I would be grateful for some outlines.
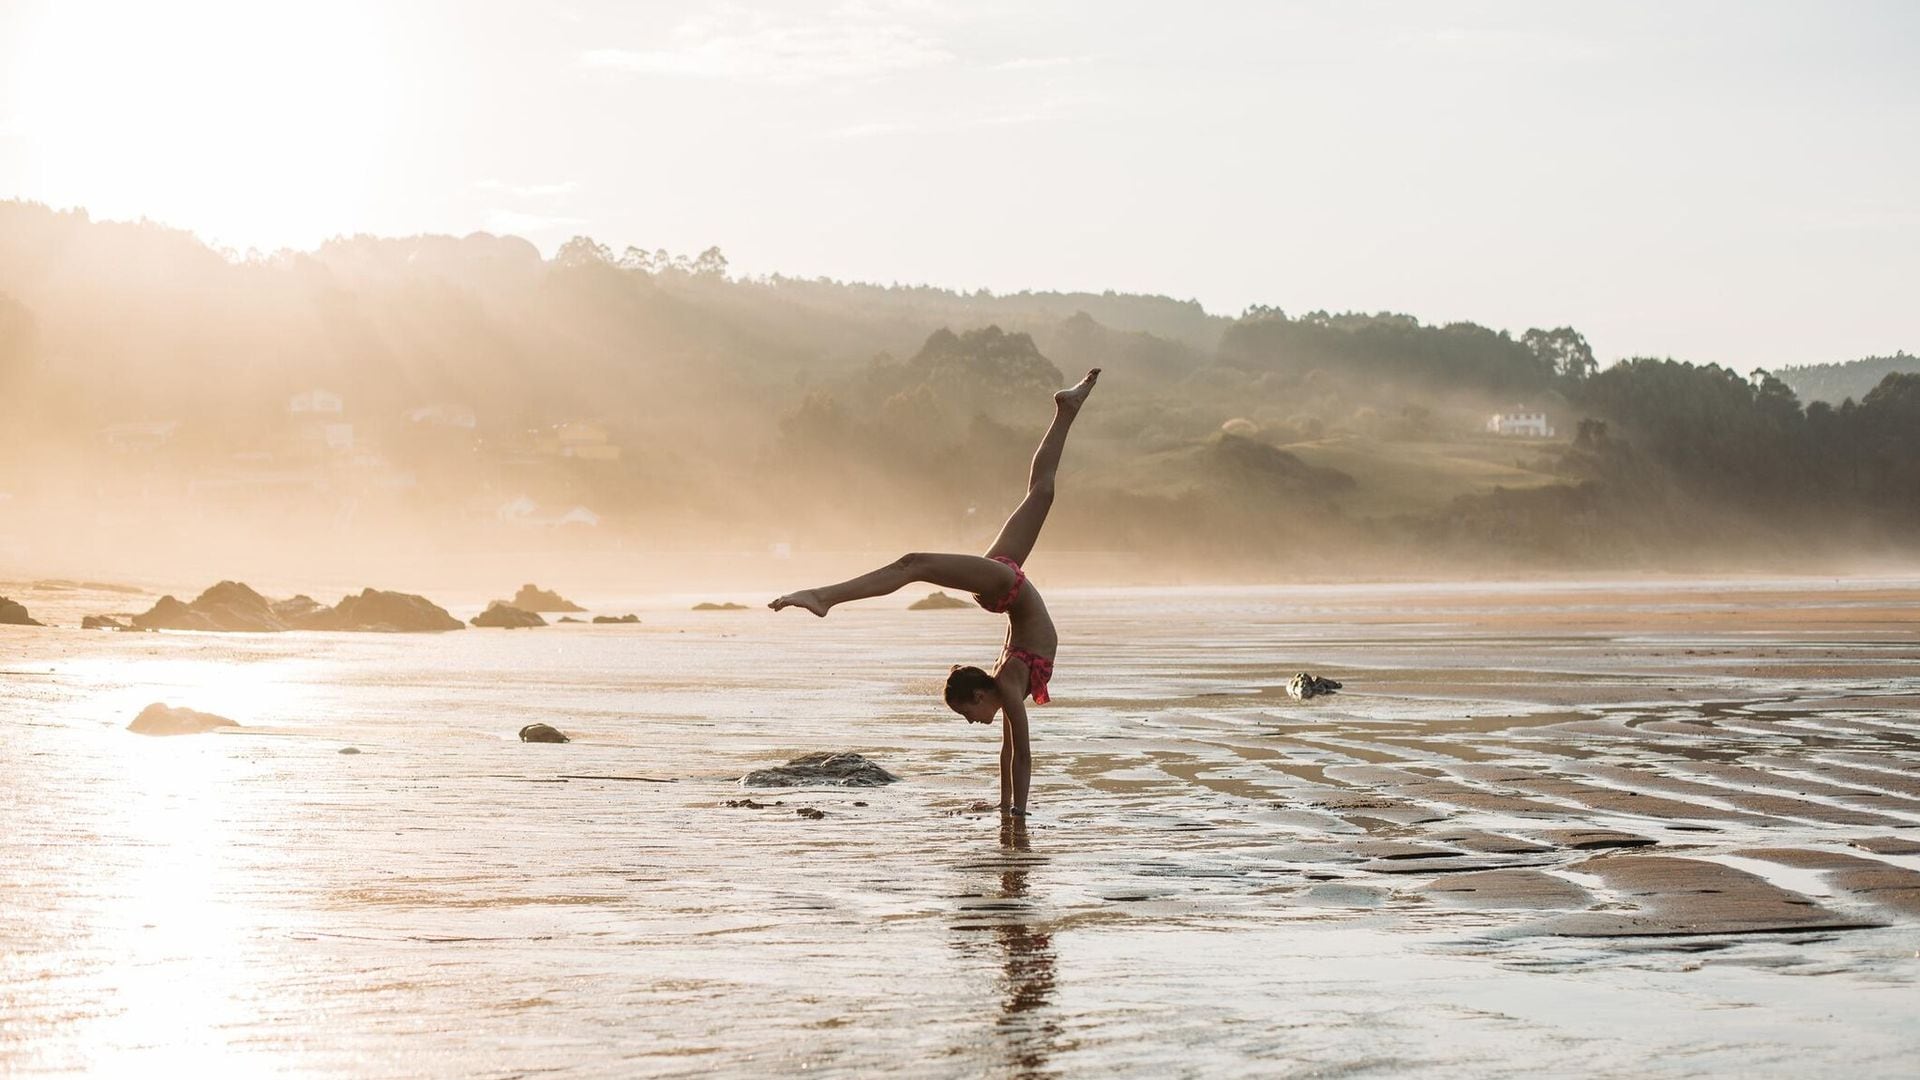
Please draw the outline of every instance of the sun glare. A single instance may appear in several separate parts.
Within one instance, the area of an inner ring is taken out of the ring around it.
[[[295,6],[238,2],[128,3],[61,3],[39,11],[29,38],[33,44],[8,79],[16,132],[25,147],[32,190],[57,194],[56,203],[82,205],[101,217],[147,217],[190,227],[211,239],[238,248],[304,245],[354,226],[383,177],[382,163],[390,143],[392,75],[385,24],[378,7],[347,4]]]

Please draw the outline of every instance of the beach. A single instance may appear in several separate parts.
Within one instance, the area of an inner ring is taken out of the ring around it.
[[[908,593],[833,612],[689,611],[696,596],[573,596],[597,612],[637,612],[639,624],[431,634],[85,632],[80,614],[147,606],[151,597],[9,586],[50,628],[0,627],[0,1072],[329,1076],[917,1075],[1912,1075],[1920,1028],[1920,579],[1586,581],[1046,590],[1062,641],[1049,706],[1033,708],[1033,817],[1021,828],[967,808],[995,796],[998,731],[967,725],[938,702],[950,663],[991,663],[1004,626],[978,610],[907,612]],[[743,789],[739,776],[809,752],[855,750],[902,779],[881,788]],[[213,712],[241,726],[200,736],[142,737],[125,725],[153,701]],[[1296,702],[1284,687],[1301,670],[1342,681],[1336,695]],[[522,744],[517,730],[552,723],[571,744]],[[439,598],[463,620],[484,606],[479,595]]]

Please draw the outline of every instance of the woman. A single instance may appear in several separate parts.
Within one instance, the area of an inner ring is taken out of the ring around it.
[[[1025,817],[1031,766],[1025,698],[1045,705],[1058,637],[1043,601],[1020,567],[1030,555],[1054,498],[1055,480],[1068,430],[1097,380],[1101,369],[1092,369],[1077,386],[1055,393],[1056,413],[1033,458],[1026,497],[1006,522],[985,556],[938,553],[910,553],[884,567],[845,582],[792,593],[769,602],[773,610],[800,606],[823,618],[832,607],[854,600],[889,594],[909,584],[923,582],[970,592],[984,610],[1008,615],[1010,629],[1000,658],[991,675],[978,667],[955,665],[950,672],[944,694],[947,705],[972,723],[991,724],[996,714],[1005,713],[1000,761],[1000,812],[1015,817]]]

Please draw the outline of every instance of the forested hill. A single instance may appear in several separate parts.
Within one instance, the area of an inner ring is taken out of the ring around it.
[[[1443,563],[1645,564],[1681,547],[1721,554],[1743,544],[1778,553],[1832,541],[1909,545],[1920,508],[1920,375],[1891,374],[1843,407],[1804,406],[1782,379],[1663,359],[1601,365],[1577,329],[1429,325],[1402,313],[1289,313],[1263,305],[1227,318],[1186,300],[1112,293],[994,293],[732,275],[718,249],[683,256],[574,238],[548,260],[523,239],[487,235],[336,239],[312,251],[233,258],[175,229],[0,202],[0,507],[49,533],[141,529],[161,514],[188,545],[208,532],[295,528],[336,548],[364,529],[500,547],[531,542],[525,524],[591,522],[541,542],[825,547],[978,544],[1019,493],[1031,447],[1051,412],[1047,390],[1096,365],[1110,372],[1074,439],[1075,495],[1051,527],[1062,546],[1209,569],[1313,564],[1337,572]]]
[[[1836,406],[1848,399],[1859,400],[1891,373],[1920,373],[1920,357],[1902,351],[1890,356],[1870,357],[1848,362],[1790,367],[1774,372],[1804,403],[1823,401]]]

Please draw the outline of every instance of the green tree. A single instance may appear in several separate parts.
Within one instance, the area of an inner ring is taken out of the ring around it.
[[[1582,335],[1570,327],[1560,327],[1552,330],[1530,329],[1522,336],[1521,343],[1533,354],[1544,370],[1569,381],[1580,382],[1592,376],[1598,368],[1592,350]]]
[[[617,265],[616,260],[610,248],[586,236],[576,236],[561,245],[554,257],[554,263],[560,267],[606,266]]]

